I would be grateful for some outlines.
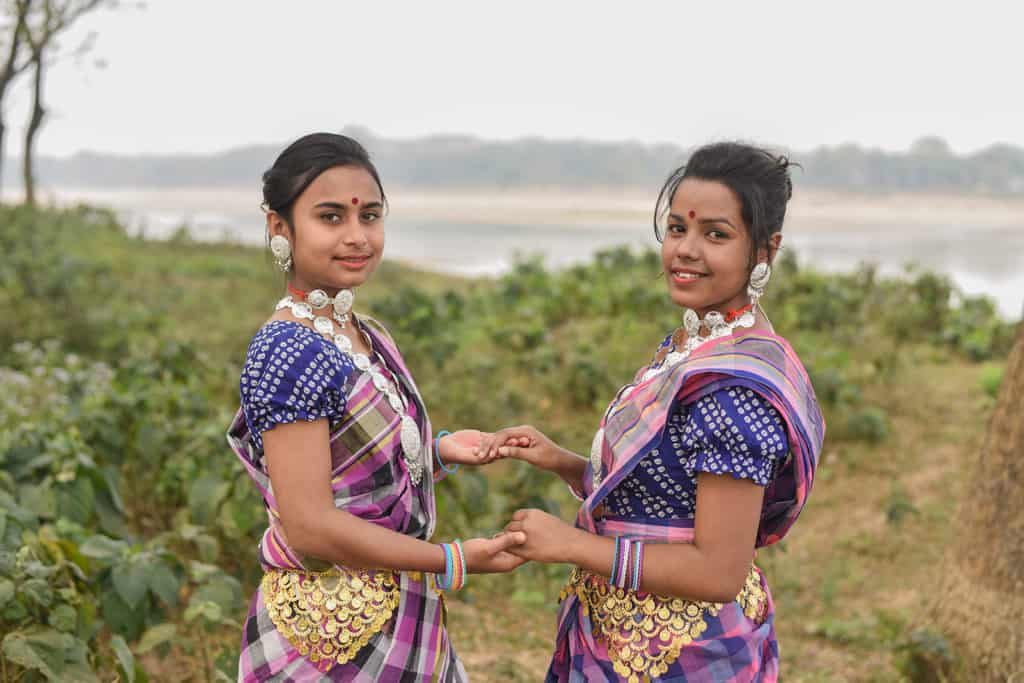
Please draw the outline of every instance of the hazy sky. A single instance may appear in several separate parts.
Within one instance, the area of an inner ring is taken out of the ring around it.
[[[148,0],[145,9],[98,13],[82,21],[78,39],[88,30],[99,32],[96,48],[88,63],[61,62],[50,71],[47,88],[51,116],[38,142],[41,153],[65,155],[85,149],[127,153],[209,152],[252,142],[281,143],[308,131],[361,124],[384,136],[407,137],[448,131],[504,139],[530,135],[693,144],[712,138],[737,137],[799,149],[851,141],[898,151],[926,133],[944,136],[958,152],[972,151],[1000,140],[1024,146],[1024,46],[1020,2],[700,2],[579,2],[562,0],[497,2],[290,0]],[[6,106],[12,152],[18,153],[27,90],[22,83]],[[93,57],[107,61],[106,69],[92,67]]]

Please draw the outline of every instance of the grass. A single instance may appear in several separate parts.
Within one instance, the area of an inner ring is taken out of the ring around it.
[[[867,402],[884,412],[887,435],[875,442],[828,440],[809,505],[785,542],[758,555],[773,592],[785,680],[798,683],[834,681],[899,681],[900,646],[916,631],[928,626],[927,607],[941,567],[965,469],[979,449],[1002,369],[997,361],[983,367],[934,347],[901,350],[896,363],[877,366],[881,379],[865,383]],[[486,420],[530,421],[581,452],[586,448],[608,395],[570,402],[572,369],[584,363],[620,382],[651,352],[663,330],[662,322],[614,310],[607,315],[578,316],[555,328],[538,349],[561,357],[547,378],[536,348],[506,332],[535,322],[536,315],[503,322],[497,333],[486,327],[472,328],[466,367],[432,367],[423,355],[413,369],[437,426],[496,428],[504,424],[458,424],[459,411]],[[250,336],[269,315],[283,288],[281,278],[261,249],[176,240],[164,242],[97,238],[80,243],[89,259],[108,264],[116,275],[119,290],[137,296],[138,304],[160,312],[160,337],[196,344],[214,371],[202,380],[229,411],[237,400],[237,374]],[[513,576],[472,577],[470,588],[449,601],[449,624],[454,644],[474,681],[541,681],[553,646],[557,594],[568,567],[525,568]],[[237,653],[247,602],[231,615],[239,627],[223,626],[207,635],[193,630],[177,613],[167,617],[178,624],[179,638],[163,651],[148,652],[141,659],[152,680],[203,680],[203,642],[222,670],[229,671]],[[365,311],[409,285],[431,294],[450,289],[462,292],[492,284],[427,273],[385,262],[369,285],[360,289],[357,308]],[[492,509],[504,507],[523,465],[503,462],[486,470]],[[224,568],[251,567],[251,547],[221,557]],[[569,520],[576,512],[562,486],[559,490],[562,517]],[[468,410],[471,404],[497,402],[494,412]],[[439,497],[453,494],[452,482],[441,485]],[[439,538],[452,532],[443,518]],[[602,387],[601,377],[582,388]],[[473,477],[459,474],[456,481],[473,482]],[[500,523],[487,517],[472,524]],[[159,508],[147,514],[176,514]],[[244,585],[247,598],[256,586]],[[135,501],[135,513],[147,507]]]
[[[919,363],[906,363],[891,381],[874,386],[869,397],[886,409],[892,422],[889,436],[878,445],[855,442],[826,447],[815,488],[802,517],[782,545],[761,551],[758,561],[766,572],[777,605],[776,622],[785,679],[794,683],[900,681],[898,647],[916,627],[927,626],[928,592],[940,570],[965,460],[978,450],[991,403],[992,371],[924,349]],[[249,332],[259,326],[281,288],[267,261],[255,258],[252,250],[223,245],[203,245],[199,256],[195,244],[136,242],[128,253],[109,252],[130,285],[142,291],[166,290],[165,306],[180,339],[199,342],[214,355],[241,358]],[[473,590],[449,602],[449,623],[453,641],[473,681],[534,681],[543,679],[554,641],[558,580],[539,582],[526,592],[507,577],[473,577]],[[431,291],[477,284],[384,263],[371,284],[360,291],[359,307],[370,305],[398,285],[411,284]],[[152,669],[178,677],[199,670],[196,653],[177,648]],[[551,414],[543,396],[537,405],[524,408],[527,417],[543,415],[562,426],[581,420],[579,415],[563,415],[559,400]],[[227,628],[215,636],[223,654],[237,647],[238,633]],[[633,352],[615,343],[604,351],[619,357]],[[495,468],[491,478],[507,476],[507,468]],[[568,568],[553,568],[548,574],[567,576]],[[563,507],[563,517],[570,519],[574,509]],[[261,309],[251,301],[268,302]],[[222,306],[235,299],[239,306]]]
[[[842,449],[826,449],[812,495],[799,521],[782,545],[759,552],[758,563],[766,572],[776,605],[776,626],[781,648],[782,675],[791,683],[853,682],[874,683],[904,681],[897,667],[898,648],[914,629],[928,626],[927,606],[945,555],[949,525],[959,498],[965,465],[979,449],[992,402],[977,381],[977,366],[963,362],[915,365],[877,395],[893,418],[891,436],[880,446],[842,444]],[[535,681],[543,679],[554,641],[556,593],[552,590],[542,605],[526,604],[502,595],[500,578],[472,577],[474,583],[494,586],[493,591],[482,587],[473,594],[489,596],[470,603],[449,601],[451,635],[473,681]],[[917,513],[906,513],[897,524],[889,514],[895,485]]]

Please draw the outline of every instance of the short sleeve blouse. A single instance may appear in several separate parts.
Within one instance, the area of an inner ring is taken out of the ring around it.
[[[651,518],[668,519],[693,517],[696,505],[696,479],[700,472],[728,475],[738,479],[747,479],[761,486],[771,483],[778,465],[789,452],[789,443],[784,422],[778,412],[757,392],[743,386],[727,386],[679,408],[669,418],[663,439],[608,496],[607,504],[610,514],[630,518]]]
[[[355,372],[351,359],[313,329],[292,321],[272,321],[259,330],[250,343],[240,378],[241,405],[255,445],[262,451],[262,434],[277,425],[301,421],[314,421],[322,418],[335,419],[344,414],[349,381]]]

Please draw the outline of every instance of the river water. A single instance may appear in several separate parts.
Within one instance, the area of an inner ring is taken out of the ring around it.
[[[988,294],[1007,319],[1019,319],[1024,309],[1024,202],[948,199],[906,201],[899,198],[862,198],[839,196],[816,196],[792,204],[784,233],[784,246],[794,250],[800,262],[827,271],[845,271],[864,263],[875,263],[883,273],[896,274],[911,265],[948,274],[965,294]],[[594,194],[571,197],[556,193],[510,195],[498,193],[406,195],[391,192],[393,207],[387,219],[387,257],[441,272],[468,275],[497,275],[508,269],[517,257],[541,254],[548,266],[561,267],[588,259],[598,250],[623,245],[639,249],[656,246],[650,229],[649,198],[640,194],[621,197]],[[257,207],[259,199],[251,190],[135,190],[119,191],[51,190],[49,200],[59,203],[82,200],[114,207],[133,231],[155,239],[166,238],[184,225],[194,239],[259,244],[264,240],[263,219]]]

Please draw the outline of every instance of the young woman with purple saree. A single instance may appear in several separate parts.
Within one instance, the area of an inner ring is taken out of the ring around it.
[[[264,177],[264,195],[270,246],[279,267],[287,274],[289,293],[250,342],[240,381],[241,407],[228,431],[228,441],[262,495],[269,522],[257,551],[264,573],[244,626],[238,681],[463,681],[467,677],[449,641],[445,626],[444,591],[460,588],[467,572],[508,571],[524,562],[504,550],[525,537],[470,540],[438,545],[430,542],[436,519],[432,472],[442,475],[461,463],[478,464],[472,449],[480,443],[480,432],[466,431],[434,438],[423,400],[395,342],[377,322],[352,314],[353,290],[367,280],[379,262],[384,243],[383,218],[387,204],[377,172],[361,145],[346,136],[314,133],[287,147]]]
[[[808,499],[825,427],[808,376],[789,343],[774,333],[758,302],[769,279],[791,190],[787,160],[747,145],[723,143],[703,147],[669,177],[660,195],[654,217],[670,295],[685,310],[684,325],[666,337],[648,364],[613,399],[595,436],[589,460],[560,447],[531,426],[511,428],[485,438],[478,449],[484,463],[501,456],[521,459],[561,476],[582,501],[574,528],[540,510],[518,510],[505,531],[526,534],[526,542],[509,550],[525,559],[576,565],[561,596],[556,646],[547,681],[670,681],[682,683],[775,682],[779,675],[779,651],[774,628],[774,608],[766,580],[753,562],[757,548],[774,544],[786,535]]]

